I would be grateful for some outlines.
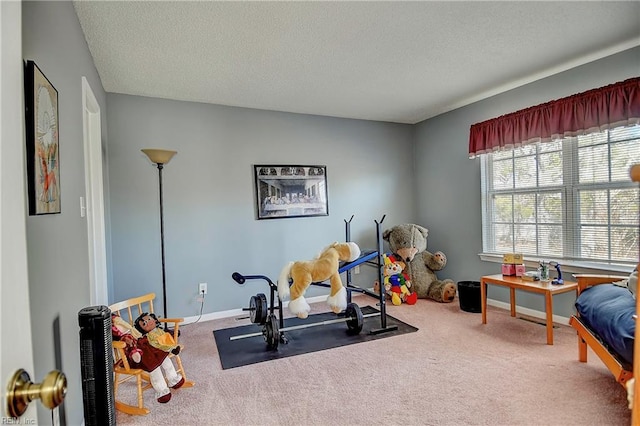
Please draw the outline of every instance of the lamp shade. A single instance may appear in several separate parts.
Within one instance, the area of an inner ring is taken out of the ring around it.
[[[158,164],[167,164],[171,159],[177,152],[172,150],[154,149],[142,149],[141,151],[148,156],[151,162]]]

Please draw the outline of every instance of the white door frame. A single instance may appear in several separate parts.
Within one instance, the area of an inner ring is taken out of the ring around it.
[[[26,202],[25,140],[23,75],[24,71],[22,47],[22,3],[13,1],[0,1],[0,179],[0,374],[0,419],[8,419],[5,407],[7,385],[16,370],[21,368],[27,371],[33,382],[39,382],[41,378],[34,377],[34,361],[32,344],[27,255],[26,220],[27,215]],[[37,403],[30,404],[27,410],[20,420],[20,424],[38,424]]]
[[[106,252],[104,199],[103,183],[101,122],[100,107],[86,78],[82,76],[82,87],[83,127],[86,202],[81,198],[81,217],[86,214],[87,220],[89,265],[90,279],[90,304],[95,305],[108,305],[107,267]]]

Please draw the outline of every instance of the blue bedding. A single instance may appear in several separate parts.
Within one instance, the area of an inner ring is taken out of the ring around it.
[[[626,288],[610,284],[600,284],[583,291],[577,299],[575,305],[582,321],[598,335],[606,345],[629,363],[633,364],[633,352],[635,329],[635,322],[633,318],[636,308],[636,302],[631,292]]]

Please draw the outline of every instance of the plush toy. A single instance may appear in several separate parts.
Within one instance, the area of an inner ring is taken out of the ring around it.
[[[632,378],[626,382],[625,386],[627,391],[627,395],[628,407],[629,409],[633,409],[634,396],[635,382],[635,378]]]
[[[322,282],[330,279],[330,294],[327,299],[328,304],[334,313],[339,313],[347,307],[346,290],[343,286],[339,272],[339,261],[352,262],[360,256],[360,250],[357,244],[352,242],[340,243],[336,242],[325,248],[315,260],[290,262],[282,268],[278,281],[278,294],[281,301],[290,296],[289,311],[300,318],[307,318],[310,308],[304,297],[305,290],[314,282]],[[294,282],[289,288],[289,278]]]
[[[413,224],[401,224],[383,232],[383,239],[389,243],[390,250],[407,264],[406,272],[408,272],[412,285],[412,290],[416,293],[418,298],[431,299],[440,302],[453,302],[456,292],[456,285],[451,279],[439,280],[434,271],[438,271],[444,268],[446,264],[446,256],[440,251],[433,253],[426,251],[428,230],[421,226]]]
[[[149,373],[151,384],[156,392],[156,398],[159,403],[167,403],[171,398],[171,393],[169,387],[173,389],[178,389],[184,384],[185,380],[181,375],[177,373],[169,356],[169,352],[177,355],[180,351],[180,346],[176,344],[171,334],[166,332],[160,327],[160,323],[155,315],[151,313],[143,313],[134,322],[135,328],[141,333],[142,337],[138,339],[137,344],[142,351],[141,360],[139,364],[141,368]]]
[[[125,342],[126,346],[125,351],[126,356],[135,363],[140,363],[141,360],[142,350],[138,348],[137,343],[138,338],[143,337],[138,330],[126,321],[122,319],[119,315],[112,313],[112,336],[113,340],[119,340]]]
[[[391,299],[392,303],[395,305],[399,305],[403,302],[412,305],[416,303],[417,299],[417,294],[409,290],[411,283],[407,274],[403,272],[406,266],[404,262],[397,260],[394,255],[383,254],[383,265],[384,286],[386,293]]]

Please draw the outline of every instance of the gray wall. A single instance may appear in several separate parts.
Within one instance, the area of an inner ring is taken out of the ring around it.
[[[537,81],[433,118],[418,124],[415,130],[415,182],[418,188],[416,221],[430,229],[428,245],[430,250],[442,250],[448,257],[447,269],[439,276],[449,277],[456,281],[465,280],[479,281],[481,275],[500,273],[500,265],[481,261],[478,254],[482,252],[482,228],[480,186],[480,159],[468,159],[469,128],[472,124],[528,107],[640,75],[640,46]],[[555,315],[570,316],[573,311],[574,295],[570,293],[556,296],[554,303]],[[517,303],[533,309],[544,310],[543,297],[518,292]],[[509,293],[504,288],[489,286],[488,297],[509,303]]]
[[[60,369],[67,375],[69,388],[65,404],[66,419],[70,425],[82,424],[83,416],[78,326],[77,313],[90,304],[87,229],[86,218],[80,218],[79,200],[85,193],[81,76],[86,77],[101,107],[102,122],[106,123],[106,101],[103,89],[71,2],[23,2],[22,39],[23,59],[34,60],[58,91],[59,105],[59,118],[61,214],[28,217],[26,222],[30,304],[35,368],[33,379],[39,382],[49,370]],[[43,421],[51,416],[38,402],[38,416]],[[103,124],[103,140],[106,140],[106,125]]]
[[[273,112],[114,94],[108,94],[109,114],[108,118],[114,297],[119,300],[147,292],[155,292],[160,301],[162,296],[161,275],[158,170],[140,150],[144,148],[174,149],[179,153],[163,168],[164,208],[168,315],[185,317],[198,315],[201,306],[196,300],[199,282],[207,282],[209,287],[203,311],[208,313],[247,307],[251,295],[269,290],[264,282],[250,282],[240,287],[230,278],[233,272],[267,275],[275,281],[282,266],[288,261],[310,259],[331,242],[345,240],[344,221],[352,216],[352,239],[363,248],[375,248],[375,221],[386,215],[383,225],[409,221],[414,215],[411,162],[413,126]],[[322,217],[256,220],[253,164],[319,164],[327,166],[330,216]],[[354,276],[355,284],[371,287],[374,276],[363,267],[363,273]],[[324,293],[313,287],[307,294],[311,296]]]

